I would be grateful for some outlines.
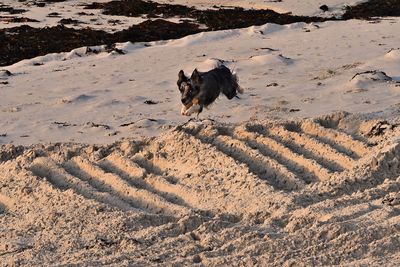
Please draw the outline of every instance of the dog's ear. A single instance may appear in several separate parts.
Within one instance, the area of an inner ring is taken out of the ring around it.
[[[202,83],[202,79],[198,71],[196,70],[198,69],[195,69],[192,74],[190,79],[195,83],[199,84]]]
[[[178,79],[177,83],[179,87],[182,82],[186,82],[187,80],[187,79],[186,75],[185,75],[183,70],[180,70],[178,74]]]

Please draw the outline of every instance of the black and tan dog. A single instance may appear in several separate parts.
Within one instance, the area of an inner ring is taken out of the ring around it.
[[[180,114],[189,116],[195,113],[199,114],[202,112],[203,108],[208,106],[216,100],[221,92],[229,99],[231,99],[237,95],[237,93],[243,93],[243,89],[239,86],[237,75],[232,73],[230,69],[223,65],[221,65],[207,72],[198,72],[196,68],[189,79],[181,69],[178,75],[179,78],[177,82],[178,87],[181,93],[181,101],[183,105]]]

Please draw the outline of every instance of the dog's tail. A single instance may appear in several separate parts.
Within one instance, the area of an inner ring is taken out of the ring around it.
[[[225,66],[225,65],[227,61],[226,61],[222,59],[216,58],[214,58],[210,59],[214,61],[213,64],[214,66],[212,67],[216,68],[220,68],[221,66]]]
[[[229,69],[232,75],[232,79],[233,87],[234,88],[236,89],[234,90],[240,94],[242,94],[244,93],[244,89],[239,85],[239,77],[236,71],[235,65],[232,65],[234,66]],[[233,61],[232,61],[233,63],[235,62]]]
[[[236,72],[232,71],[232,80],[234,87],[238,93],[242,94],[244,93],[244,89],[239,85],[239,78]]]

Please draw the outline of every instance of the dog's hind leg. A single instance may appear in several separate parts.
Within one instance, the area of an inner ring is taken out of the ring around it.
[[[201,104],[200,107],[198,111],[197,112],[197,120],[199,118],[199,114],[203,111],[203,107]]]

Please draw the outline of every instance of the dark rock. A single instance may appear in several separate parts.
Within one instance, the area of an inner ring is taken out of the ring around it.
[[[46,3],[42,2],[36,2],[33,4],[39,7],[45,7],[46,5]]]
[[[24,152],[24,148],[23,146],[5,145],[1,145],[0,148],[0,162],[3,162],[14,159],[20,155]]]
[[[172,5],[156,3],[156,2],[137,0],[128,0],[126,1],[112,1],[105,3],[93,3],[85,6],[86,9],[104,9],[103,13],[109,15],[121,15],[125,16],[138,17],[144,15],[154,18],[155,17],[172,17],[176,16],[183,17],[187,17],[189,13],[196,9],[191,8],[181,5]]]
[[[5,5],[0,4],[0,12],[3,12],[11,14],[19,14],[27,12],[25,11],[27,10],[21,9],[16,9],[12,7]]]
[[[193,263],[201,263],[202,261],[201,257],[199,255],[195,255],[193,258]]]
[[[94,128],[102,128],[106,130],[110,130],[112,128],[108,125],[103,124],[99,124],[92,122],[88,122],[87,121],[86,126]]]
[[[52,12],[48,14],[47,17],[61,17],[61,14],[57,12]]]
[[[50,3],[55,3],[68,1],[66,0],[42,0],[43,2]]]
[[[254,25],[261,25],[270,22],[280,24],[288,24],[296,22],[322,22],[328,19],[317,17],[295,16],[288,14],[280,14],[270,10],[256,10],[252,9],[248,10],[241,8],[230,8],[224,9],[222,8],[210,10],[201,10],[181,5],[175,5],[161,4],[154,2],[148,2],[141,0],[128,0],[124,1],[113,1],[105,3],[93,3],[86,6],[87,9],[103,9],[103,14],[112,15],[119,15],[136,17],[145,15],[149,18],[161,17],[164,18],[175,17],[190,18],[194,19],[199,23],[204,24],[211,30],[219,30],[237,28],[242,28]]]
[[[14,23],[18,23],[33,22],[40,22],[37,20],[24,17],[8,17],[0,16],[0,22]]]
[[[330,9],[329,8],[328,6],[324,4],[325,5],[321,5],[319,8],[323,11],[326,12]]]
[[[278,86],[278,83],[274,82],[273,83],[267,84],[266,87],[274,87]]]
[[[64,19],[61,19],[58,23],[65,25],[66,24],[71,24],[75,25],[80,24],[83,22],[74,19],[68,18],[69,19],[62,18]]]
[[[68,122],[60,122],[56,121],[51,124],[53,124],[58,126],[61,127],[77,126],[76,124],[72,124]]]
[[[358,73],[357,73],[350,79],[352,80],[358,76],[366,74],[370,74],[370,79],[376,81],[392,81],[393,79],[392,77],[388,76],[385,72],[377,70],[372,70],[370,71],[366,71]]]
[[[128,41],[135,42],[146,42],[160,40],[179,38],[201,31],[196,24],[188,23],[175,23],[159,19],[152,21],[146,21],[137,25],[134,25],[127,29],[119,32],[113,33],[86,28],[84,29],[75,29],[66,27],[62,25],[54,27],[35,28],[25,25],[7,29],[0,29],[0,62],[0,66],[10,65],[23,59],[31,58],[48,54],[69,51],[75,48],[84,46],[107,45],[111,45],[118,42],[124,42]]]
[[[374,17],[398,16],[400,16],[400,0],[384,0],[386,1],[378,0],[370,0],[359,4],[355,6],[347,6],[345,14],[341,17],[344,19],[370,19]]]
[[[8,70],[0,70],[1,77],[2,76],[12,76],[13,74]]]
[[[77,15],[82,16],[94,16],[94,13],[79,12],[78,11]]]
[[[381,121],[380,121],[375,124],[366,135],[369,137],[378,136],[385,134],[388,131],[390,131],[394,129],[397,125],[390,124],[390,123],[385,120]]]
[[[144,101],[145,104],[152,105],[158,104],[158,102],[155,102],[151,100],[148,100]]]

